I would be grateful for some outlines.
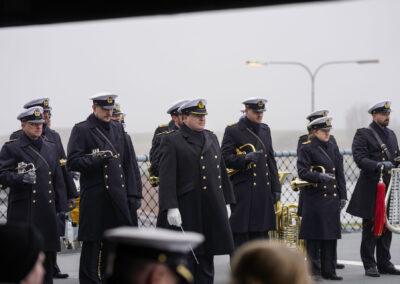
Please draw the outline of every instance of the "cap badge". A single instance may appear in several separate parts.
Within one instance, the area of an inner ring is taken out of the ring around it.
[[[202,101],[200,100],[198,104],[198,106],[201,110],[202,109],[205,107]]]
[[[330,120],[327,120],[326,123],[327,126],[331,126],[331,124]]]
[[[322,114],[323,117],[326,117],[327,115],[326,111],[325,113],[324,111]]]
[[[258,103],[258,106],[261,108],[265,107],[264,106],[264,104],[262,100],[261,99]]]
[[[115,105],[116,111],[120,111],[120,105],[118,104]]]
[[[37,107],[34,112],[34,116],[36,117],[40,117],[40,111]]]
[[[164,254],[160,254],[158,257],[158,261],[161,263],[162,263],[166,262],[167,258],[168,257]]]
[[[384,106],[387,110],[389,107],[389,106],[388,102],[385,102]]]
[[[107,100],[108,103],[111,104],[113,103],[113,99],[112,96],[109,96]]]
[[[47,99],[46,98],[43,102],[43,106],[46,107],[48,107],[49,103]]]

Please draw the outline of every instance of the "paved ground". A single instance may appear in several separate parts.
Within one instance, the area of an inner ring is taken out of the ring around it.
[[[340,282],[341,283],[361,284],[380,283],[384,284],[388,283],[392,284],[396,283],[400,283],[400,276],[389,276],[383,275],[379,278],[372,278],[364,276],[364,270],[360,261],[359,250],[361,235],[360,233],[350,233],[348,234],[343,234],[343,238],[338,242],[338,257],[340,262],[345,264],[346,268],[343,270],[338,270],[337,274],[344,277],[344,281]],[[78,277],[79,261],[79,252],[72,253],[61,253],[58,257],[58,262],[62,272],[69,273],[71,278],[64,280],[56,280],[55,284],[66,284],[79,283]],[[229,258],[226,256],[219,256],[215,258],[215,266],[216,272],[215,279],[215,283],[228,283],[229,267]],[[400,236],[393,233],[392,247],[391,245],[392,261],[400,270]],[[323,281],[327,283],[332,282],[338,283],[337,281]]]

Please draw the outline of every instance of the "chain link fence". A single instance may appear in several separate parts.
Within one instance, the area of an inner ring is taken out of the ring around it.
[[[156,224],[156,220],[158,213],[158,189],[151,186],[149,182],[148,165],[148,155],[141,155],[137,157],[142,179],[143,189],[143,199],[141,208],[138,210],[139,222],[139,226],[150,227],[154,227]],[[290,188],[290,182],[293,177],[297,175],[297,169],[296,165],[297,161],[297,156],[295,151],[277,151],[275,154],[278,168],[280,172],[288,172],[290,173],[282,185],[282,195],[281,202],[283,205],[289,203],[297,203],[299,194]],[[341,150],[344,160],[344,169],[346,180],[348,197],[350,199],[359,175],[359,170],[353,160],[352,154],[350,150]],[[341,212],[342,228],[344,232],[353,232],[361,229],[361,219],[346,213],[346,208]],[[8,189],[1,188],[0,191],[0,222],[5,222],[6,220]]]

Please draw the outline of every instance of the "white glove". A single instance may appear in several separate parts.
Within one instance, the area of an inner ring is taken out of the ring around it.
[[[226,206],[228,218],[229,219],[231,215],[231,209],[229,204],[226,205]]]
[[[167,216],[167,218],[169,225],[174,226],[180,227],[182,225],[182,221],[180,212],[178,208],[170,208],[172,209],[168,209]]]

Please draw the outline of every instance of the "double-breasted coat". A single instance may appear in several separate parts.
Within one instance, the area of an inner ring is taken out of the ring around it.
[[[136,200],[142,197],[142,185],[137,175],[138,171],[136,157],[132,155],[132,150],[122,124],[111,120],[108,124],[108,129],[104,127],[104,123],[91,114],[86,121],[76,124],[72,130],[68,146],[68,155],[67,166],[69,170],[80,172],[80,213],[78,239],[82,241],[98,241],[102,239],[102,235],[105,230],[119,226],[128,225],[137,225]],[[96,149],[101,151],[110,150],[115,157],[105,161],[99,157],[89,155]]]
[[[178,208],[182,218],[182,226],[185,231],[194,231],[205,235],[205,242],[195,250],[199,253],[211,255],[230,254],[233,250],[233,240],[227,214],[226,204],[233,204],[235,200],[231,184],[227,174],[225,164],[222,158],[217,138],[211,131],[203,130],[204,142],[187,127],[184,123],[180,129],[163,137],[161,147],[162,151],[160,163],[159,208],[159,217],[158,224],[164,226],[166,222],[159,218],[166,218],[166,212],[172,208]]]
[[[42,144],[39,151],[27,136],[24,134],[17,139],[11,140],[4,145],[0,153],[0,183],[11,188],[8,199],[7,218],[7,223],[27,223],[36,227],[41,234],[44,240],[44,251],[51,252],[59,251],[60,247],[59,234],[57,226],[58,219],[56,213],[62,211],[65,204],[60,203],[59,192],[65,191],[65,187],[57,154],[56,144],[40,137]],[[22,182],[23,174],[18,174],[16,169],[19,162],[33,163],[36,169],[36,180],[34,184],[28,184]]]
[[[302,188],[303,194],[302,219],[299,238],[303,239],[316,240],[333,240],[341,238],[340,205],[340,199],[347,199],[346,186],[343,168],[343,159],[339,151],[338,146],[330,141],[326,143],[320,142],[318,138],[313,137],[310,143],[302,145],[298,154],[297,168],[299,177],[304,180],[318,185]],[[325,173],[329,173],[334,175],[335,179],[328,182],[322,182],[319,171],[311,171],[311,166],[321,166],[325,169]]]
[[[65,184],[65,192],[59,192],[60,202],[64,202],[66,203],[68,199],[74,198],[78,196],[78,193],[75,184],[71,175],[66,169],[65,164],[61,164],[62,173]],[[58,132],[43,125],[42,137],[52,142],[56,145],[57,150],[57,154],[60,161],[66,159],[65,151],[59,134]],[[19,138],[24,133],[21,129],[11,133],[10,140]]]
[[[367,219],[372,219],[375,211],[376,193],[380,175],[380,170],[377,169],[377,163],[383,161],[387,161],[389,160],[384,150],[381,149],[380,145],[370,129],[366,128],[362,128],[357,130],[353,140],[352,147],[353,157],[355,162],[361,171],[356,185],[347,209],[347,212],[355,216]],[[390,152],[391,157],[390,161],[395,164],[393,159],[399,155],[399,148],[397,139],[395,133],[386,127],[386,132],[373,121],[370,125],[377,133]],[[383,179],[387,190],[391,178],[390,171],[384,171]]]
[[[311,141],[312,135],[313,134],[305,134],[300,136],[298,141],[297,148],[297,153],[299,153],[300,148],[303,144],[303,143],[307,144],[310,139]],[[298,208],[297,215],[300,216],[301,216],[303,202],[302,202],[304,191],[300,190],[299,193]],[[330,137],[329,141],[332,143],[337,145],[336,139],[335,139],[333,135],[330,135]]]
[[[281,191],[276,163],[273,150],[270,129],[266,124],[261,124],[258,135],[250,130],[242,117],[238,123],[226,127],[222,143],[221,150],[227,168],[234,169],[239,171],[231,177],[237,202],[232,207],[232,215],[230,219],[231,228],[234,233],[255,232],[259,232],[271,230],[276,230],[276,220],[273,202],[273,193],[280,193]],[[236,148],[248,143],[252,144],[257,151],[263,151],[263,155],[254,166],[248,169],[248,164],[245,160],[245,155],[237,155]]]

